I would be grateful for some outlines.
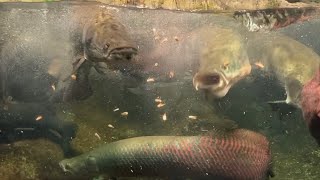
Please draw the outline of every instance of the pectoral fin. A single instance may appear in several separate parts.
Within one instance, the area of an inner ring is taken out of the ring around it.
[[[280,109],[282,107],[280,106],[286,105],[287,105],[287,104],[286,100],[278,100],[276,101],[270,101],[266,102],[271,106],[272,111],[276,111]]]
[[[293,78],[286,78],[285,83],[285,88],[287,96],[286,103],[292,105],[299,107],[300,95],[300,94],[302,90],[302,85],[297,79]]]
[[[285,81],[285,90],[287,95],[286,100],[268,101],[267,103],[274,107],[275,107],[278,109],[280,104],[284,104],[292,106],[299,107],[299,103],[300,95],[302,87],[301,83],[296,79],[292,78],[286,78]]]
[[[279,100],[275,101],[269,101],[266,103],[271,104],[287,104],[286,100]]]

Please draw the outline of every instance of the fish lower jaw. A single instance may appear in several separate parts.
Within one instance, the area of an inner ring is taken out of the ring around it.
[[[219,90],[211,90],[211,94],[215,97],[217,98],[221,98],[225,96],[226,96],[229,91],[231,87],[232,86],[228,85],[222,88],[217,89]]]
[[[211,95],[215,98],[223,98],[229,91],[231,87],[231,85],[227,84],[229,85],[224,86],[208,85],[200,85],[196,86],[196,89],[199,90],[204,90],[208,91],[209,94],[210,92],[210,96]]]

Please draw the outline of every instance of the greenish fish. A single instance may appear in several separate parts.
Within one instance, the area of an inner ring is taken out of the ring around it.
[[[207,179],[228,179],[232,180],[259,179],[266,179],[273,175],[271,168],[271,154],[268,139],[264,136],[255,132],[243,129],[235,129],[227,132],[213,131],[211,135],[195,136],[145,136],[126,139],[104,145],[82,155],[69,159],[62,160],[59,164],[63,171],[73,175],[90,176],[105,174],[112,178],[123,177],[149,177]]]
[[[193,78],[193,84],[196,89],[201,89],[215,97],[219,98],[225,96],[228,92],[231,87],[245,77],[251,72],[251,67],[244,43],[244,41],[240,34],[234,30],[231,29],[215,27],[216,28],[205,28],[200,30],[197,34],[199,34],[203,44],[202,48],[199,53],[199,68]]]
[[[286,100],[274,101],[270,103],[284,103],[300,107],[301,92],[304,85],[314,77],[319,68],[320,59],[319,55],[310,48],[299,42],[291,38],[287,37],[283,35],[271,34],[264,34],[260,33],[251,38],[248,42],[248,54],[253,65],[254,64],[261,63],[263,66],[262,70],[273,73],[282,84],[284,86],[287,96]]]

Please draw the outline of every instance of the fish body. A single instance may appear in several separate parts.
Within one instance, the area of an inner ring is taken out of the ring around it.
[[[299,42],[293,39],[283,35],[271,34],[258,34],[248,42],[248,53],[251,63],[261,62],[264,66],[263,70],[273,73],[282,84],[286,91],[287,97],[284,102],[288,104],[300,107],[301,93],[303,86],[315,76],[319,67],[320,59],[319,55],[310,48]]]
[[[307,7],[301,8],[276,8],[270,9],[252,10],[248,10],[238,11],[234,12],[234,18],[245,26],[250,31],[266,31],[275,30],[280,28],[285,27],[291,24],[299,22],[308,21],[314,17],[319,15],[319,8]]]
[[[308,128],[309,128],[310,133],[314,138],[318,144],[319,146],[320,144],[320,98],[319,100],[320,94],[320,72],[318,69],[318,71],[311,80],[304,84],[301,94],[301,107],[303,114],[304,119]]]
[[[151,136],[139,137],[122,140],[105,145],[82,155],[69,159],[62,160],[59,166],[65,171],[74,175],[87,174],[106,174],[111,177],[161,177],[165,178],[186,177],[197,179],[264,179],[270,176],[271,158],[268,140],[263,135],[250,131],[242,129],[238,129],[224,135],[208,136]]]
[[[2,69],[10,69],[11,72],[15,71],[14,76],[19,77],[19,83],[24,82],[22,77],[26,76],[49,77],[50,82],[55,84],[56,92],[67,90],[63,93],[76,93],[76,96],[70,95],[78,98],[73,98],[73,100],[80,100],[85,99],[91,95],[90,88],[78,89],[85,84],[91,85],[87,78],[81,78],[76,81],[71,81],[71,75],[75,74],[84,61],[91,61],[85,65],[89,64],[101,74],[109,70],[118,70],[125,71],[131,68],[129,64],[133,63],[134,56],[137,52],[137,48],[134,42],[130,37],[126,27],[121,23],[119,19],[103,10],[98,6],[94,5],[91,11],[85,15],[77,13],[83,9],[76,6],[63,6],[63,3],[54,3],[44,8],[41,4],[33,6],[18,3],[16,4],[7,4],[1,7],[2,11],[0,21],[4,24],[3,33],[1,36],[1,65]],[[36,94],[47,100],[50,93],[43,92]],[[35,21],[26,25],[25,22],[31,19]],[[81,71],[81,73],[86,73],[86,77],[90,71]],[[16,67],[23,68],[23,71],[16,69]],[[24,29],[24,32],[20,32],[19,29]],[[16,26],[10,26],[12,22]],[[82,61],[78,61],[79,57],[81,57]],[[48,87],[42,87],[43,90]],[[57,15],[62,13],[63,16]],[[12,78],[9,74],[8,78]],[[41,85],[45,85],[48,81]],[[53,86],[50,83],[49,87]],[[22,73],[29,73],[28,75]],[[38,83],[42,82],[41,79]]]

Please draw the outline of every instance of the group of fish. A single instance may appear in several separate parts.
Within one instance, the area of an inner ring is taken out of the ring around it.
[[[288,16],[295,10],[285,9],[235,13],[235,19],[245,19],[247,29],[234,29],[218,25],[208,25],[182,30],[176,30],[180,22],[174,27],[170,27],[160,36],[155,36],[157,29],[153,29],[156,45],[150,46],[154,49],[143,48],[144,54],[140,63],[144,63],[144,72],[157,71],[160,76],[174,71],[177,76],[186,70],[191,70],[194,74],[192,79],[195,90],[203,90],[205,94],[219,98],[224,97],[233,86],[250,74],[253,65],[263,66],[263,70],[271,72],[282,82],[287,94],[287,99],[277,103],[286,103],[301,108],[308,126],[313,137],[318,141],[320,137],[319,128],[319,110],[318,105],[320,95],[317,89],[319,85],[319,67],[320,57],[312,49],[293,39],[276,33],[247,33],[246,30],[251,31],[276,29],[290,24],[300,19],[308,17],[308,13],[316,10],[311,8],[303,10],[299,10],[300,16],[293,18]],[[215,129],[206,135],[192,136],[153,136],[139,137],[113,142],[79,156],[61,161],[60,165],[65,172],[70,172],[74,174],[106,174],[110,177],[118,177],[125,176],[132,177],[143,176],[152,177],[177,178],[181,177],[199,179],[265,179],[273,175],[271,161],[271,154],[268,140],[263,135],[249,130],[234,128],[222,131]],[[96,41],[92,39],[88,42],[88,37],[99,37],[97,31],[93,36],[89,31],[85,31],[85,59],[91,61],[90,54],[96,56],[89,51],[110,48],[110,41]],[[115,67],[111,60],[107,58],[107,62],[111,68]],[[124,66],[118,66],[114,69],[126,71]],[[115,60],[121,64],[129,58]],[[134,49],[133,45],[128,51],[122,51],[126,54]],[[108,53],[100,55],[98,57],[108,57]],[[105,62],[104,58],[93,59],[92,61],[101,60]],[[258,19],[262,18],[267,22],[262,22]],[[182,23],[193,23],[190,21]],[[163,67],[154,66],[159,65]]]
[[[293,9],[266,10],[236,12],[233,17],[222,16],[209,13],[195,13],[174,11],[139,9],[130,9],[123,7],[114,7],[98,4],[98,11],[84,24],[81,39],[81,50],[72,65],[73,69],[71,73],[61,81],[62,87],[56,86],[60,93],[54,97],[55,101],[84,100],[92,94],[88,73],[93,67],[99,74],[104,74],[108,70],[117,70],[128,76],[138,76],[147,78],[151,75],[157,75],[160,81],[173,71],[177,77],[184,76],[186,71],[191,72],[193,77],[184,79],[193,83],[195,89],[204,91],[205,95],[220,98],[226,96],[229,90],[251,73],[252,68],[257,64],[264,67],[260,70],[271,72],[282,82],[287,94],[287,99],[279,102],[290,104],[302,109],[305,120],[313,137],[320,143],[320,115],[319,94],[320,76],[319,67],[320,57],[310,48],[295,40],[275,32],[249,32],[276,29],[308,17],[310,12],[318,11],[311,8],[297,11],[300,16],[289,16]],[[206,134],[191,136],[148,136],[131,138],[110,143],[78,156],[63,160],[59,164],[63,171],[76,176],[91,177],[104,174],[111,178],[124,177],[149,177],[174,178],[208,179],[267,179],[273,176],[271,154],[269,142],[265,136],[253,131],[240,128],[226,120],[230,126],[223,128],[215,127]],[[81,13],[89,13],[85,6],[79,8]]]

